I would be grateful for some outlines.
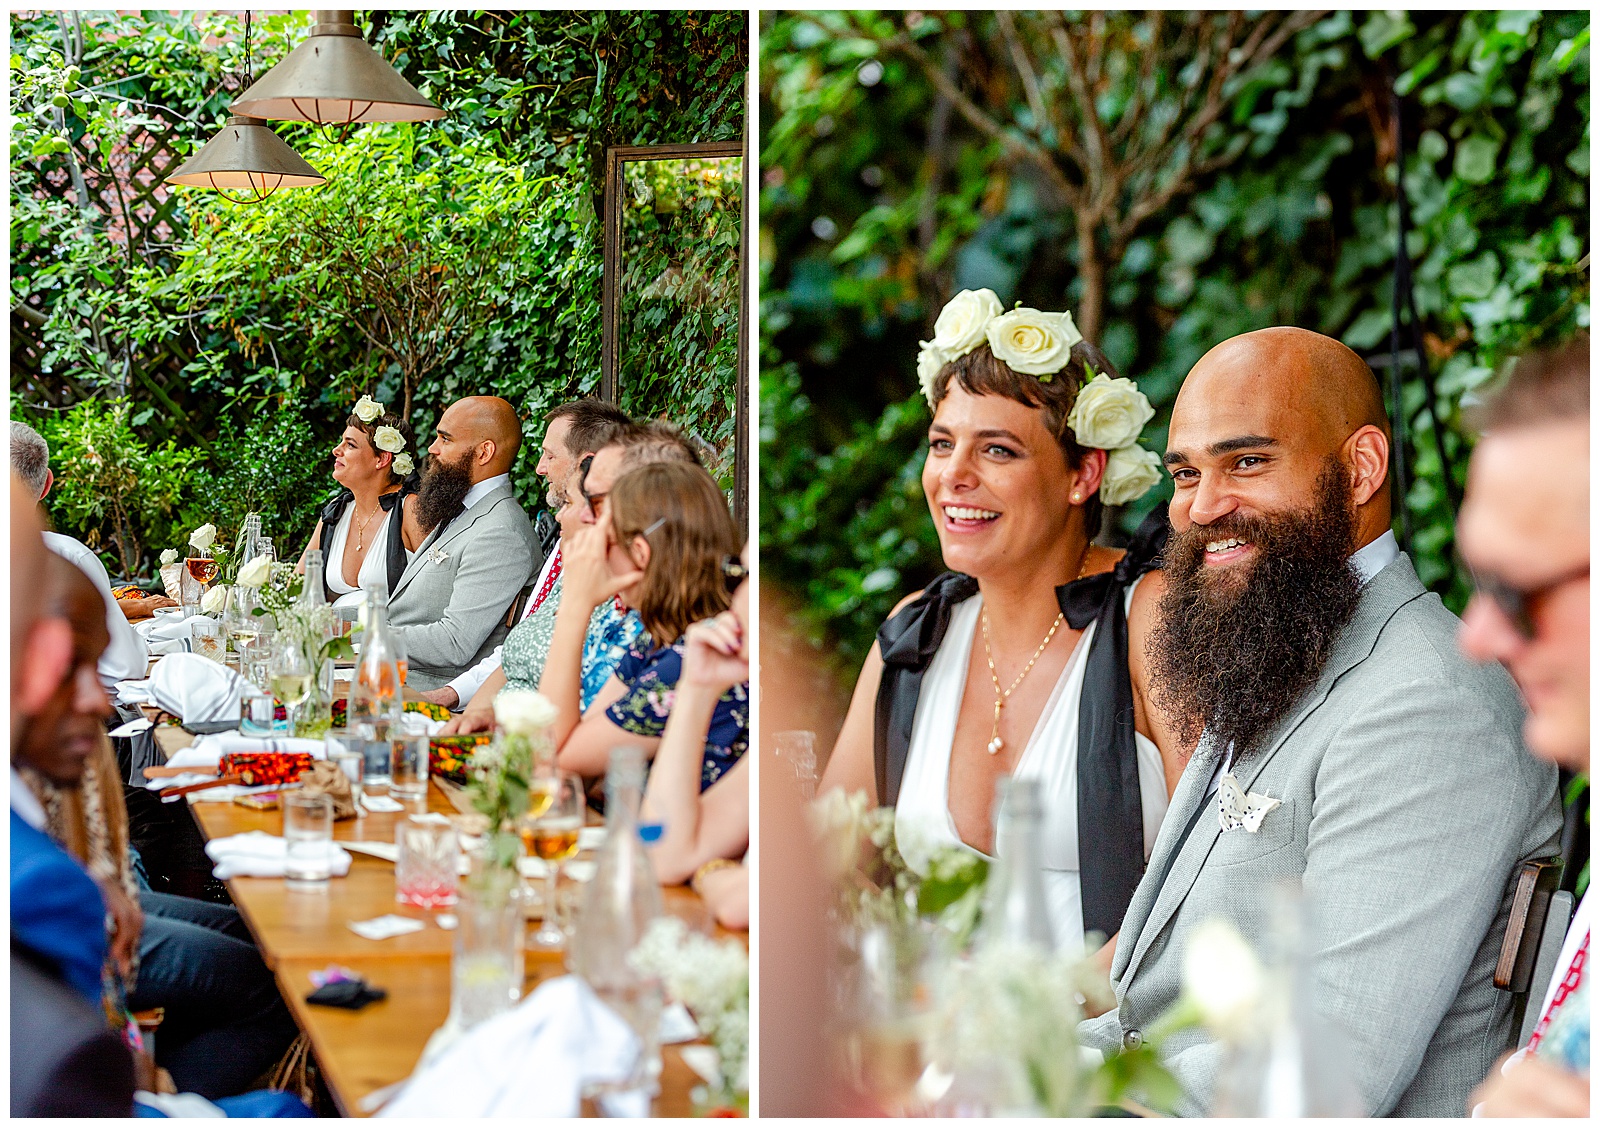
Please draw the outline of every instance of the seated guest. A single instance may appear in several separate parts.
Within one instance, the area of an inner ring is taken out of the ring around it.
[[[124,585],[112,589],[118,607],[130,623],[138,622],[153,617],[155,611],[166,608],[180,606],[179,602],[161,594],[151,594],[136,585]]]
[[[691,881],[697,892],[718,904],[738,891],[724,886],[733,876],[714,876],[728,870],[743,870],[732,860],[742,857],[748,848],[750,819],[749,756],[743,757],[708,789],[700,790],[706,737],[723,693],[749,681],[748,627],[748,587],[742,562],[735,568],[731,559],[727,572],[737,584],[729,611],[690,626],[685,633],[681,675],[677,681],[672,706],[649,776],[641,810],[641,821],[662,824],[662,835],[648,854],[657,879],[666,886]],[[743,928],[748,922],[748,871],[737,874],[743,881]],[[727,905],[719,919],[735,906]]]
[[[95,552],[78,540],[60,533],[46,531],[42,537],[50,550],[78,565],[92,580],[106,603],[105,615],[111,641],[99,663],[99,674],[103,685],[109,688],[120,680],[145,678],[148,665],[148,655],[145,643],[122,612],[112,594],[108,572]],[[10,455],[12,468],[39,502],[47,496],[55,480],[49,465],[49,447],[43,437],[24,423],[12,421]]]
[[[1461,554],[1475,575],[1479,588],[1462,621],[1461,646],[1472,659],[1502,662],[1522,690],[1529,712],[1522,732],[1530,753],[1573,772],[1587,774],[1590,766],[1589,491],[1589,341],[1586,336],[1556,353],[1523,358],[1477,415],[1483,434],[1473,456],[1457,532]],[[1592,915],[1587,892],[1574,913],[1553,977],[1538,1006],[1540,1017],[1528,1044],[1490,1073],[1471,1098],[1475,1115],[1524,1117],[1589,1116],[1589,1009],[1584,993]]]
[[[363,588],[382,585],[392,595],[410,559],[404,540],[404,496],[414,491],[413,460],[414,443],[409,424],[364,394],[349,415],[340,440],[332,452],[332,477],[343,488],[322,510],[306,550],[319,549],[323,552],[325,598],[337,606],[359,606]],[[304,572],[305,551],[296,569]]]
[[[657,421],[620,428],[596,454],[582,474],[581,489],[585,505],[584,524],[596,524],[602,519],[605,501],[615,481],[628,471],[650,463],[685,462],[697,466],[702,466],[699,454],[682,429],[667,423]]]
[[[588,398],[560,405],[546,416],[548,424],[535,473],[548,479],[547,504],[557,512],[570,503],[569,484],[576,482],[579,468],[610,440],[616,432],[632,423],[625,414],[609,402]],[[467,708],[474,698],[495,676],[502,666],[503,645],[478,664],[439,689],[422,693],[423,699],[454,709]],[[522,623],[547,607],[553,624],[554,607],[559,603],[561,560],[559,539],[542,567],[523,612]],[[489,701],[504,684],[503,680],[490,691]],[[538,674],[525,679],[537,686]],[[449,731],[477,731],[454,728]]]
[[[1174,405],[1165,460],[1176,483],[1156,621],[1146,651],[1155,699],[1186,743],[1199,742],[1175,789],[1169,814],[1117,938],[1112,969],[1116,1008],[1079,1026],[1083,1043],[1107,1051],[1132,1043],[1179,998],[1185,952],[1198,924],[1219,916],[1257,940],[1267,935],[1274,879],[1299,878],[1319,926],[1311,959],[1319,1009],[1350,1038],[1355,1083],[1372,1115],[1460,1115],[1471,1086],[1510,1039],[1509,1010],[1492,979],[1521,861],[1551,854],[1561,825],[1554,768],[1526,757],[1519,744],[1522,709],[1502,669],[1468,663],[1454,644],[1460,623],[1422,583],[1390,533],[1389,432],[1376,379],[1357,355],[1331,338],[1292,327],[1247,333],[1213,348],[1190,372]],[[1199,1114],[1211,1103],[1223,1046],[1193,1029],[1171,1037],[1162,1052],[1183,1089],[1180,1112]],[[1251,796],[1269,807],[1249,824],[1238,813]]]
[[[725,563],[740,543],[725,499],[710,476],[697,465],[673,462],[643,466],[621,476],[609,491],[608,519],[573,536],[565,546],[564,590],[540,690],[559,710],[553,729],[561,768],[590,777],[604,774],[611,749],[620,743],[637,745],[653,756],[669,715],[684,651],[683,634],[690,624],[727,610],[729,602]],[[587,710],[580,711],[581,656],[593,609],[615,597],[637,611],[646,632],[630,649]],[[700,789],[709,788],[743,756],[748,746],[748,685],[741,683],[720,696],[702,746]]]
[[[416,551],[390,594],[389,619],[409,658],[408,687],[424,691],[438,689],[487,656],[505,638],[507,610],[533,575],[537,558],[536,535],[510,487],[510,472],[521,442],[520,425],[511,403],[496,397],[472,397],[452,403],[440,417],[418,493],[405,499],[405,536]]]

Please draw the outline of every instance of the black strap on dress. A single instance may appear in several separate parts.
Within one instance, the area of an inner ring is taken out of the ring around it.
[[[412,484],[413,479],[407,479],[400,490],[380,495],[380,507],[388,513],[388,537],[386,549],[386,576],[388,592],[392,595],[405,569],[407,562],[402,530],[403,520],[403,507],[401,503],[406,495],[416,491]],[[325,505],[319,515],[323,529],[312,547],[325,551],[324,576],[325,598],[331,603],[337,598],[325,580],[335,562],[327,560],[323,541],[337,525],[347,507],[353,500],[353,492],[344,488]]]
[[[1144,521],[1116,568],[1056,588],[1057,598],[1068,624],[1077,631],[1099,622],[1088,654],[1079,708],[1077,804],[1080,876],[1084,928],[1110,936],[1116,933],[1144,869],[1143,820],[1135,739],[1133,692],[1129,672],[1125,590],[1142,574],[1157,567],[1168,529],[1166,507],[1162,504]],[[944,639],[954,607],[979,592],[975,578],[948,571],[935,579],[920,596],[883,624],[877,636],[884,667],[876,701],[874,752],[878,798],[883,805],[894,806],[904,774],[923,676]]]

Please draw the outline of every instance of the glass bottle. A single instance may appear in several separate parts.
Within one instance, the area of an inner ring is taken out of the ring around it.
[[[602,1086],[592,1094],[650,1091],[659,1068],[657,1027],[663,1003],[660,981],[635,969],[627,958],[662,911],[661,893],[639,834],[639,812],[645,779],[644,755],[638,747],[628,746],[612,750],[606,781],[607,805],[606,839],[598,852],[596,871],[587,888],[569,952],[569,968],[587,982],[599,998],[626,1020],[640,1038],[641,1053],[629,1078],[615,1086]]]
[[[297,604],[298,618],[312,628],[312,637],[301,638],[314,678],[314,691],[308,702],[306,713],[313,721],[312,727],[325,729],[331,721],[330,714],[334,689],[334,664],[331,660],[319,662],[321,649],[334,633],[335,621],[324,592],[324,558],[321,549],[311,549],[306,553],[304,582]],[[302,734],[297,728],[296,735],[313,735],[309,732]]]
[[[995,806],[995,859],[986,885],[984,909],[978,940],[980,946],[1003,942],[1028,944],[1053,952],[1056,941],[1047,908],[1043,879],[1041,838],[1042,809],[1037,780],[1006,777],[997,780]]]
[[[1313,957],[1315,950],[1310,915],[1298,882],[1291,879],[1275,885],[1265,983],[1259,1021],[1226,1047],[1214,1094],[1213,1116],[1291,1118],[1320,1117],[1360,1117],[1369,1115],[1354,1080],[1353,1062],[1344,1033],[1317,1010]]]
[[[308,607],[326,606],[327,602],[324,590],[324,559],[322,550],[313,548],[308,550],[305,557],[304,583],[298,601],[301,606]]]
[[[363,589],[365,627],[348,700],[348,726],[357,731],[366,743],[367,763],[364,786],[387,785],[390,777],[390,736],[399,732],[403,706],[400,671],[392,635],[387,623],[388,595],[382,585]]]
[[[246,514],[236,543],[234,564],[235,572],[257,556],[259,551],[257,545],[261,528],[261,519],[259,514],[252,512]]]

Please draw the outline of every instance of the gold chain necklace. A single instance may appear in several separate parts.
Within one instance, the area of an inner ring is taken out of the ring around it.
[[[357,548],[358,552],[362,550],[364,546],[364,533],[366,528],[382,509],[381,502],[366,519],[360,523],[357,532]]]
[[[1004,742],[999,734],[999,723],[1002,710],[1007,700],[1032,669],[1052,640],[1064,619],[1064,613],[1058,612],[1047,634],[1022,671],[1008,688],[1002,692],[992,655],[987,609],[983,608],[981,617],[987,664],[996,695],[991,741],[986,746],[990,756],[998,754],[1004,747]],[[1086,547],[1076,578],[1081,578],[1089,557],[1089,549]]]

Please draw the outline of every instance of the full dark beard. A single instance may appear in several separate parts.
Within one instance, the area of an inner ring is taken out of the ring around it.
[[[417,512],[418,521],[425,533],[447,524],[464,510],[464,499],[471,488],[470,453],[454,466],[429,456],[424,466],[418,493]]]
[[[1316,499],[1311,509],[1263,518],[1224,518],[1170,537],[1163,564],[1166,589],[1147,648],[1154,697],[1190,748],[1207,731],[1219,753],[1232,743],[1237,761],[1263,750],[1257,745],[1316,681],[1340,632],[1352,617],[1360,597],[1360,581],[1347,560],[1353,551],[1355,514],[1346,472],[1333,458],[1318,478]],[[1231,536],[1240,536],[1258,549],[1246,575],[1211,575],[1204,562],[1205,544]]]

